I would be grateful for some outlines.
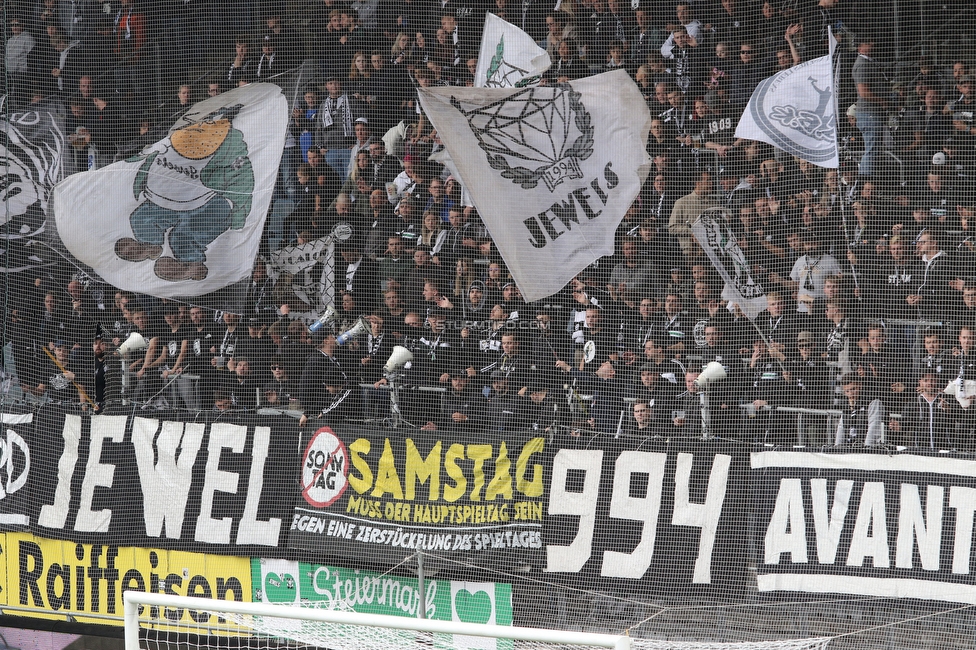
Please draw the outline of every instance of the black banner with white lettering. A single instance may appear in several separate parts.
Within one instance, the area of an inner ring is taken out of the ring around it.
[[[174,413],[138,410],[132,415],[85,415],[45,406],[33,415],[34,432],[20,437],[40,443],[30,445],[30,472],[26,490],[30,499],[3,504],[4,517],[20,516],[31,532],[45,537],[97,544],[119,544],[240,555],[265,554],[284,540],[290,509],[297,491],[297,471],[300,439],[295,421],[289,418],[238,417],[232,414],[206,414],[198,421],[180,421]],[[11,503],[19,503],[21,510],[15,513]]]
[[[971,458],[942,454],[878,454],[765,452],[752,455],[754,508],[757,521],[757,581],[760,592],[781,591],[852,594],[898,598],[904,597],[976,603],[975,563],[973,556],[973,527],[976,510],[976,464]]]
[[[395,431],[357,427],[299,429],[291,418],[208,414],[199,421],[181,421],[172,413],[138,411],[127,415],[88,416],[48,405],[32,413],[3,413],[0,441],[0,528],[89,544],[110,544],[250,556],[285,557],[311,552],[356,564],[391,565],[418,551],[483,566],[527,566],[554,581],[609,593],[663,594],[742,589],[748,572],[749,517],[753,518],[759,592],[838,593],[976,603],[972,544],[976,504],[976,460],[956,455],[780,452],[746,453],[743,448],[719,442],[560,437],[559,441],[516,432],[467,440],[423,431]],[[751,499],[743,494],[751,480]]]
[[[0,483],[0,530],[15,530],[22,529],[29,524],[28,512],[30,505],[28,482],[41,438],[36,432],[33,413],[8,410],[0,415]]]
[[[745,536],[748,510],[740,491],[745,482],[747,456],[741,447],[722,442],[645,440],[601,436],[580,440],[574,448],[564,444],[553,456],[544,535],[547,577],[607,593],[673,594],[677,591],[702,593],[733,590],[744,585],[746,573]]]
[[[523,433],[490,434],[469,439],[459,436],[444,437],[440,432],[409,431],[405,432],[344,426],[321,428],[311,434],[301,462],[301,497],[296,503],[288,543],[290,547],[384,563],[396,563],[420,550],[438,555],[457,555],[468,560],[480,556],[495,564],[503,554],[516,555],[521,563],[536,564],[542,548],[543,509],[546,479],[544,470],[548,444],[546,439]]]

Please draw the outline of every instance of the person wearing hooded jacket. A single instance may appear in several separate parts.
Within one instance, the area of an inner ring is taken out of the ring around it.
[[[466,292],[463,303],[464,311],[464,316],[466,320],[477,321],[485,319],[490,308],[485,308],[486,288],[485,283],[480,280],[473,280]]]

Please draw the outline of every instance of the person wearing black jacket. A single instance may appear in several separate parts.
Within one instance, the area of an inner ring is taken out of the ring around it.
[[[722,365],[727,374],[726,378],[708,388],[711,419],[712,434],[720,436],[731,436],[738,417],[738,402],[744,380],[740,357],[735,347],[727,342],[727,336],[720,322],[713,320],[704,327],[705,346],[695,350],[700,355],[703,368],[713,361]]]
[[[98,166],[102,167],[111,163],[116,153],[116,143],[121,143],[127,141],[130,135],[126,117],[112,93],[100,89],[93,93],[93,102],[96,108],[92,117],[92,143],[98,151]]]
[[[493,378],[496,371],[502,372],[508,381],[512,390],[519,391],[527,385],[531,371],[531,361],[527,354],[520,354],[521,342],[517,330],[502,330],[500,344],[500,353],[495,362],[481,369],[482,374],[490,372]]]
[[[354,392],[351,385],[351,375],[338,360],[336,337],[334,333],[320,330],[315,333],[316,348],[307,359],[299,384],[299,397],[303,412],[298,426],[305,426],[311,418],[327,417],[330,421],[339,417],[345,412],[354,412],[353,399],[350,399]]]
[[[389,358],[396,343],[393,334],[385,330],[385,322],[382,312],[376,311],[366,318],[370,325],[370,331],[353,342],[351,346],[351,355],[358,363],[359,381],[363,383],[375,384],[383,377],[384,365]],[[374,388],[362,388],[362,397],[367,413],[385,408],[389,402],[388,391],[381,390]]]
[[[774,410],[779,406],[791,406],[794,393],[790,384],[786,380],[782,362],[787,358],[784,353],[760,340],[756,340],[753,345],[753,352],[747,372],[751,374],[751,385],[745,386],[745,400],[751,403],[751,409],[747,406],[748,420],[746,428],[751,430],[753,442],[766,444],[791,445],[796,443],[795,427],[791,426],[791,417]]]
[[[193,394],[194,404],[190,407],[195,409],[201,406],[200,395],[212,395],[216,385],[215,370],[209,362],[212,357],[211,348],[214,344],[214,332],[210,315],[204,308],[197,306],[192,306],[189,311],[190,320],[185,335],[187,339],[187,350],[184,359],[184,376],[197,377],[197,388]]]
[[[916,253],[921,260],[921,269],[919,270],[915,290],[907,296],[906,300],[908,305],[914,308],[916,318],[923,320],[941,321],[944,306],[950,304],[951,289],[949,282],[953,279],[951,264],[947,254],[942,250],[938,233],[933,229],[921,231],[916,242]]]
[[[953,406],[945,396],[940,395],[937,380],[937,374],[933,372],[924,372],[919,378],[916,394],[902,405],[900,411],[902,416],[900,420],[893,419],[888,423],[891,433],[889,442],[896,445],[912,448],[928,448],[936,450],[956,449],[957,445],[954,434],[955,423],[952,417]]]
[[[34,394],[40,396],[45,394],[53,403],[64,404],[76,404],[86,400],[79,383],[82,378],[83,370],[77,358],[71,355],[71,344],[65,341],[60,340],[55,342],[53,353],[46,349],[41,353],[40,366],[37,385],[29,389]]]
[[[900,402],[909,381],[906,377],[911,363],[908,350],[897,348],[886,342],[886,331],[882,324],[872,324],[867,327],[867,343],[856,360],[852,359],[851,364],[856,370],[857,374],[864,380],[864,385],[867,396],[881,399],[889,409],[894,408],[896,400]]]
[[[270,378],[268,371],[269,364],[274,352],[274,343],[268,333],[268,329],[272,323],[272,317],[268,315],[252,315],[247,320],[247,336],[240,336],[234,355],[235,366],[238,357],[247,357],[250,361],[251,371],[262,384]]]
[[[549,84],[564,83],[585,77],[589,75],[589,68],[577,54],[577,46],[571,38],[561,40],[557,50],[558,57],[543,76],[544,82]]]
[[[235,381],[229,386],[232,403],[235,409],[253,410],[258,407],[262,383],[256,368],[252,369],[251,362],[247,357],[241,356],[236,358],[235,371]]]
[[[951,354],[948,350],[943,349],[942,335],[938,327],[929,327],[922,332],[923,342],[923,348],[919,362],[921,372],[929,371],[933,372],[939,377],[946,377],[953,378],[958,369],[953,366]],[[948,375],[942,375],[945,371]],[[943,385],[947,382],[942,381]]]
[[[907,298],[913,287],[913,278],[918,267],[912,261],[906,253],[906,238],[898,233],[889,238],[885,252],[880,258],[878,266],[862,281],[862,296],[871,312],[887,319],[912,319],[914,310],[910,307]]]
[[[247,35],[241,34],[236,37],[235,44],[235,56],[228,70],[226,83],[231,89],[254,80],[256,72],[257,62],[249,53],[250,43],[250,39]]]
[[[537,372],[550,373],[557,362],[572,358],[572,352],[567,349],[568,345],[563,336],[558,336],[554,333],[552,323],[552,313],[546,309],[540,309],[536,314],[535,321],[536,325],[532,330],[527,344],[529,357],[531,361],[530,365],[535,366]]]
[[[795,395],[794,399],[797,406],[812,408],[821,408],[828,403],[829,381],[829,369],[816,346],[814,333],[805,330],[798,333],[795,347],[788,352],[788,359],[786,363],[786,369],[783,374],[786,381],[792,384]]]
[[[85,391],[91,404],[94,415],[103,413],[110,402],[118,399],[121,389],[117,363],[112,363],[106,352],[106,346],[101,328],[96,325],[96,333],[91,346],[91,353],[80,349],[78,367],[80,375],[78,379]]]
[[[480,433],[485,425],[485,410],[484,398],[481,393],[470,387],[470,381],[464,369],[456,369],[451,372],[451,390],[444,394],[441,400],[440,410],[436,418],[428,420],[420,429],[427,431],[445,431],[453,434],[462,433]]]
[[[270,36],[277,45],[277,57],[281,60],[276,62],[276,69],[282,71],[289,70],[299,65],[303,57],[301,35],[294,29],[286,25],[282,21],[281,12],[274,8],[267,10],[266,19],[267,30],[265,36]]]
[[[700,374],[701,366],[694,366],[687,369],[683,376],[685,390],[676,395],[670,415],[670,422],[666,429],[669,435],[693,438],[716,434],[711,430],[703,433],[702,402],[702,391],[695,383]]]
[[[380,140],[375,140],[369,144],[369,165],[366,176],[367,183],[375,190],[384,190],[385,198],[385,185],[393,180],[403,169],[397,158],[387,154],[385,143]]]
[[[863,396],[861,380],[852,373],[847,373],[838,379],[848,401],[841,403],[842,415],[838,422],[835,437],[835,446],[866,447],[878,446],[885,443],[885,410],[881,401]]]
[[[448,383],[450,370],[457,367],[467,368],[472,365],[471,361],[462,350],[461,341],[456,329],[445,327],[448,311],[439,307],[434,307],[430,311],[426,320],[426,331],[417,339],[414,351],[413,374],[417,384],[436,385]]]
[[[272,407],[281,408],[293,408],[292,402],[298,400],[298,385],[289,377],[287,369],[280,355],[275,355],[271,361],[269,367],[272,379],[264,384],[262,388],[262,404]]]
[[[491,433],[499,433],[507,431],[519,431],[523,427],[519,405],[519,396],[511,387],[507,375],[501,370],[494,370],[491,374],[491,387],[485,400],[486,406],[486,430]]]
[[[767,292],[767,311],[756,318],[757,326],[766,340],[778,350],[783,351],[795,341],[797,326],[795,315],[787,312],[784,300],[780,292]]]
[[[660,406],[640,400],[633,403],[632,410],[632,416],[626,428],[626,433],[631,436],[640,437],[647,437],[658,436],[666,431],[666,417],[663,421],[660,413],[665,410]]]
[[[672,364],[658,364],[646,359],[640,366],[630,388],[629,397],[635,400],[648,403],[652,408],[656,408],[662,413],[671,408],[675,395],[675,391],[671,383],[662,378],[662,371],[666,370],[671,371]]]

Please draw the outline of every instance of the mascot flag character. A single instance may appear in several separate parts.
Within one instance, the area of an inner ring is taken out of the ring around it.
[[[207,116],[201,121],[181,128],[149,150],[128,161],[145,160],[136,175],[132,193],[136,199],[146,199],[131,213],[130,222],[135,238],[123,237],[115,242],[115,252],[123,261],[138,262],[153,259],[155,275],[166,281],[201,280],[207,278],[206,248],[221,234],[229,229],[241,230],[251,209],[251,196],[254,189],[254,175],[241,132],[232,126],[232,120],[242,106],[238,105],[221,114]],[[163,245],[168,232],[172,256],[163,256]]]
[[[208,295],[249,277],[272,196],[288,124],[287,101],[278,87],[267,83],[247,85],[196,104],[173,126],[167,136],[136,155],[103,168],[73,175],[55,187],[53,203],[58,233],[67,251],[109,283],[120,288],[167,298],[184,298]]]

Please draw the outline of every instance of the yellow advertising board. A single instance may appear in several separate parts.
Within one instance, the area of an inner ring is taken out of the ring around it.
[[[7,532],[0,535],[0,605],[6,614],[63,620],[69,615],[74,622],[121,626],[123,613],[122,594],[125,589],[239,601],[251,600],[252,589],[250,559],[245,557],[221,556],[179,551],[78,543],[71,541],[45,539],[28,534]],[[163,613],[168,620],[201,623],[207,623],[208,614],[183,610],[168,610]]]

